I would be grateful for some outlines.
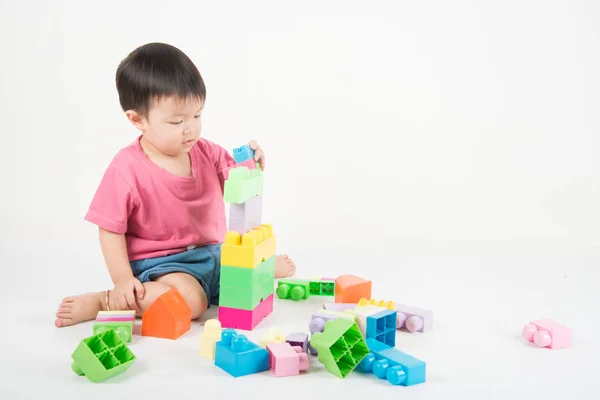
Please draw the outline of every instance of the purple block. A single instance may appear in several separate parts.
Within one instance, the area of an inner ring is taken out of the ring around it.
[[[348,309],[352,309],[356,307],[357,305],[358,304],[350,303],[324,303],[323,305],[323,309],[331,311],[340,312],[342,312]]]
[[[290,343],[291,346],[297,346],[302,347],[303,350],[306,354],[308,351],[308,334],[301,332],[297,333],[290,334],[286,339],[286,342]]]
[[[231,203],[229,213],[229,231],[238,231],[241,235],[261,225],[262,221],[262,195],[258,195],[241,204]]]

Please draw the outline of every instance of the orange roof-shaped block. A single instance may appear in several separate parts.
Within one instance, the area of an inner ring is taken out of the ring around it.
[[[369,299],[371,298],[372,282],[354,275],[348,274],[337,277],[335,284],[335,303],[358,303],[362,298]]]
[[[171,289],[157,298],[142,315],[142,335],[170,339],[176,339],[188,331],[191,327],[191,310],[186,302],[177,289]]]

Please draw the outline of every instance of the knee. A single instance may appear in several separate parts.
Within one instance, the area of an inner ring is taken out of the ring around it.
[[[180,292],[182,296],[190,308],[191,312],[191,319],[196,319],[202,316],[205,312],[207,310],[208,304],[206,296],[203,292],[196,290],[184,290]]]

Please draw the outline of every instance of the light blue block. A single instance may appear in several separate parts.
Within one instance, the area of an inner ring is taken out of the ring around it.
[[[255,153],[254,152],[248,145],[244,145],[237,148],[234,148],[233,152],[233,156],[236,163],[237,164],[241,163],[250,159],[254,158]]]
[[[396,339],[396,321],[397,315],[396,311],[389,310],[385,310],[378,313],[368,316],[366,322],[366,338],[373,338],[391,347],[395,347]]]
[[[366,342],[371,353],[361,361],[356,371],[367,372],[371,372],[381,379],[387,379],[392,385],[398,385],[409,386],[426,382],[426,364],[425,362],[378,341],[373,338],[367,338]]]
[[[269,354],[267,350],[262,348],[249,340],[245,335],[239,334],[233,329],[226,329],[222,331],[222,340],[216,343],[215,361],[215,365],[235,377],[258,373],[269,370],[270,366]]]

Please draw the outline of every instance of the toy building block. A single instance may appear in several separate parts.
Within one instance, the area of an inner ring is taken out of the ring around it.
[[[226,181],[229,177],[229,171],[234,168],[239,167],[246,167],[250,170],[259,168],[259,163],[257,163],[254,159],[250,159],[228,167],[222,170],[223,177]]]
[[[369,337],[366,342],[370,352],[361,362],[356,371],[363,372],[371,372],[379,378],[388,380],[391,384],[396,385],[410,386],[426,382],[426,363],[416,358]]]
[[[560,349],[572,347],[572,334],[571,329],[550,319],[533,320],[522,329],[522,335],[529,341],[542,348],[547,347],[551,349]]]
[[[204,327],[204,331],[200,334],[199,353],[201,357],[213,360],[215,359],[216,343],[222,339],[222,329],[221,324],[218,320],[214,319],[210,319],[205,322]]]
[[[186,302],[177,289],[173,288],[160,296],[154,301],[142,315],[142,335],[175,340],[191,329],[191,310]]]
[[[323,309],[336,312],[342,312],[346,310],[351,310],[355,308],[357,304],[355,303],[324,303],[323,305]]]
[[[319,332],[323,332],[326,322],[330,320],[334,320],[340,318],[354,322],[357,322],[357,318],[355,314],[350,312],[337,312],[326,310],[321,310],[316,311],[311,317],[311,321],[309,323],[309,331],[313,334]]]
[[[284,343],[280,343],[268,344],[266,348],[269,353],[270,357],[271,370],[275,376],[281,377],[286,376],[294,376],[299,375],[301,371],[306,371],[309,367],[309,359],[307,354],[303,352],[301,347],[293,346],[286,342]]]
[[[318,352],[318,360],[323,364],[330,373],[341,378],[345,378],[349,373],[353,371],[362,360],[369,352],[367,345],[358,328],[355,322],[341,318],[326,322],[323,333],[314,333],[311,337],[310,343]]]
[[[242,235],[235,231],[231,231],[227,232],[221,251],[221,265],[245,268],[255,268],[262,262],[275,255],[276,247],[276,237],[273,233],[273,227],[269,224],[261,224],[260,226]]]
[[[291,345],[292,347],[297,346],[297,347],[301,347],[303,352],[308,353],[308,343],[309,341],[308,334],[301,332],[297,332],[299,333],[295,333],[288,335],[285,341]]]
[[[248,145],[244,145],[233,149],[233,157],[237,165],[245,161],[254,159],[254,154],[255,156],[254,150]]]
[[[273,295],[271,295],[263,301],[253,310],[242,310],[240,309],[223,307],[219,306],[218,313],[218,318],[224,328],[232,328],[250,331],[254,329],[257,325],[273,311]]]
[[[278,330],[274,329],[269,329],[269,330],[261,339],[259,343],[261,348],[266,348],[268,344],[283,343],[285,342],[285,336],[281,334]]]
[[[246,310],[252,310],[257,307],[259,303],[274,293],[276,256],[273,255],[253,269],[249,268],[244,268],[222,265],[220,274],[220,288],[219,305],[224,307],[241,309]]]
[[[433,326],[433,311],[423,309],[416,307],[395,303],[397,314],[397,329],[404,328],[410,332],[426,332],[431,330]]]
[[[311,295],[316,296],[335,296],[335,280],[328,281],[330,280],[309,280],[309,290]]]
[[[396,310],[396,304],[392,301],[377,300],[373,299],[368,300],[365,298],[363,298],[359,300],[358,305],[361,306],[371,305],[386,308],[390,310]]]
[[[133,310],[126,310],[124,311],[102,311],[98,312],[96,319],[93,325],[93,333],[94,335],[111,329],[115,331],[124,342],[131,342],[134,331],[135,311]]]
[[[245,335],[239,334],[232,329],[225,329],[222,333],[222,340],[216,343],[215,365],[228,373],[234,377],[238,377],[258,373],[269,370],[270,366],[269,352],[250,341]]]
[[[224,201],[228,203],[235,203],[240,204],[245,202],[258,195],[263,194],[264,177],[258,164],[256,169],[250,169],[244,166],[235,167],[230,170],[229,169],[228,178],[224,183]]]
[[[310,296],[309,281],[305,280],[291,279],[279,279],[278,284],[276,291],[277,296],[281,299],[290,299],[296,301],[303,299],[308,299]]]
[[[229,231],[236,231],[242,235],[247,232],[260,225],[262,221],[262,206],[263,202],[262,195],[258,195],[241,204],[236,204],[234,203],[230,205],[229,214]]]
[[[343,275],[337,278],[335,282],[335,303],[358,303],[361,298],[371,298],[372,282],[356,276],[348,274],[347,275]]]
[[[396,341],[396,319],[397,321],[396,311],[386,310],[367,316],[367,322],[365,338],[373,338],[391,347],[395,347]]]
[[[127,346],[113,330],[108,330],[83,339],[72,353],[72,370],[79,375],[84,375],[92,382],[97,383],[122,373],[129,369],[136,358]]]
[[[310,354],[315,356],[318,355],[318,351],[310,344],[310,342],[309,340],[308,346],[308,350],[310,353]]]

